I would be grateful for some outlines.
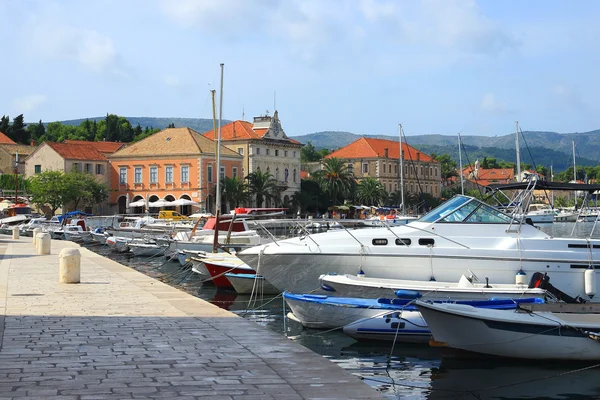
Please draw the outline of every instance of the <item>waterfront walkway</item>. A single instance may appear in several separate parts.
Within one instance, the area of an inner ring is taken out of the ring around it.
[[[52,255],[37,256],[30,237],[13,240],[8,236],[0,236],[0,399],[179,399],[382,399],[383,395],[323,357],[282,336],[204,301],[70,242],[52,241]],[[81,284],[58,284],[59,252],[66,247],[78,247],[81,253]]]

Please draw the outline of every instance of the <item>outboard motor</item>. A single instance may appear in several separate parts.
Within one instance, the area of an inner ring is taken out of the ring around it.
[[[545,290],[555,296],[558,300],[563,301],[567,303],[586,303],[587,301],[578,296],[574,298],[555,287],[549,283],[550,277],[545,273],[537,272],[533,274],[528,287],[531,288],[540,288]]]

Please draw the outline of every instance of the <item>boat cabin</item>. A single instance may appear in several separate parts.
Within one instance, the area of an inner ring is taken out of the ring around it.
[[[519,223],[510,216],[505,214],[491,206],[476,199],[467,196],[457,195],[420,218],[418,222],[437,223],[472,223],[495,224],[504,224]]]

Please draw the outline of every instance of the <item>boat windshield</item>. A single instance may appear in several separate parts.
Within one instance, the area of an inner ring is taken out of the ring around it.
[[[465,223],[509,224],[512,220],[511,217],[480,201],[474,198],[458,195],[449,200],[419,219],[420,222]]]

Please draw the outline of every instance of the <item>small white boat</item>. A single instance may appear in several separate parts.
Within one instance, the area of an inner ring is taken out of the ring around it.
[[[129,247],[128,245],[132,240],[131,238],[127,238],[114,236],[110,236],[106,239],[106,243],[112,251],[113,251],[121,253],[125,253],[129,251]]]
[[[460,304],[441,304],[417,301],[417,306],[430,329],[434,339],[440,345],[466,351],[490,355],[514,358],[544,360],[569,360],[573,361],[600,360],[600,309],[594,304],[554,304],[522,306],[514,310],[495,310],[479,308]]]
[[[262,276],[254,274],[242,274],[226,273],[225,276],[229,281],[237,293],[242,294],[280,294],[279,290],[271,284]]]
[[[348,335],[358,340],[392,341],[410,343],[428,343],[431,338],[431,333],[425,321],[422,317],[420,312],[413,310],[400,310],[402,311],[384,312],[374,317],[360,319],[343,327],[343,332]]]
[[[169,247],[159,245],[155,243],[149,243],[137,242],[133,241],[128,244],[129,250],[132,253],[136,256],[157,256],[164,255],[166,250]]]
[[[467,278],[464,274],[458,282],[419,281],[378,278],[371,278],[363,275],[331,274],[320,276],[321,288],[327,291],[334,292],[336,296],[372,298],[397,296],[402,297],[402,291],[409,291],[412,299],[415,291],[424,299],[441,299],[464,300],[487,299],[491,297],[505,297],[509,298],[528,297],[536,297],[543,298],[546,294],[546,290],[539,288],[529,288],[527,284],[493,284],[488,282],[482,283],[472,272]],[[522,282],[526,279],[523,275],[517,275]]]

